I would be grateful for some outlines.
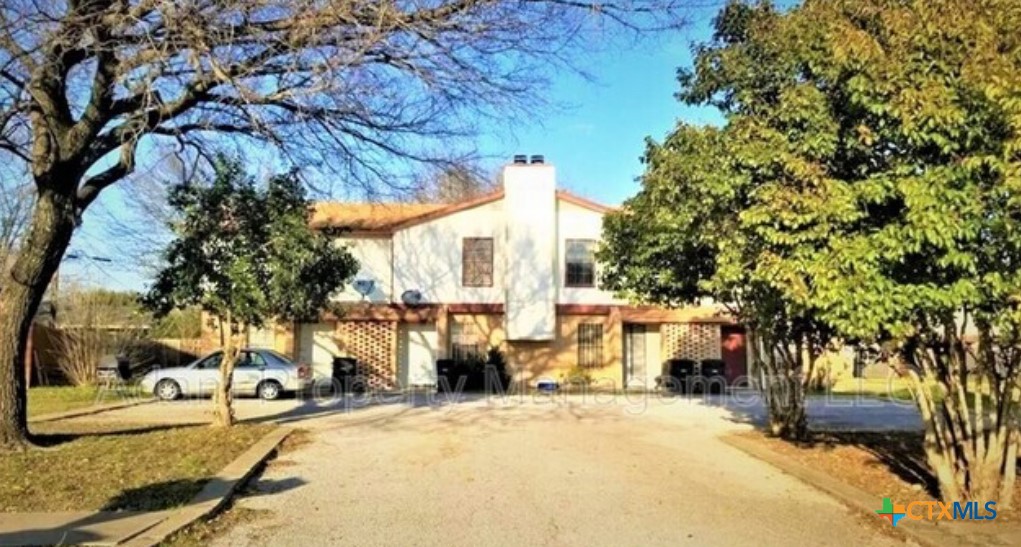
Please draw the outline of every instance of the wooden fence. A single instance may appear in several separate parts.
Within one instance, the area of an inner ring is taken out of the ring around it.
[[[143,339],[133,344],[130,358],[133,374],[137,376],[157,366],[164,368],[185,365],[214,349],[209,340],[199,338],[169,339]],[[26,358],[26,378],[29,386],[42,385],[62,385],[68,383],[60,367],[60,355],[57,350],[60,346],[60,338],[67,335],[59,328],[37,324],[33,326]]]

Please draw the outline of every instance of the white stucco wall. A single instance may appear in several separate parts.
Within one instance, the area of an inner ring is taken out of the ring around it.
[[[550,165],[509,166],[504,173],[505,198],[398,230],[392,237],[349,237],[337,239],[338,244],[346,244],[361,266],[355,279],[373,279],[376,285],[368,300],[374,302],[400,302],[400,295],[407,290],[419,290],[425,303],[504,303],[508,313],[508,335],[513,339],[552,339],[555,325],[555,304],[626,304],[626,300],[616,299],[611,292],[593,288],[568,288],[564,286],[566,271],[565,256],[567,239],[601,239],[602,213],[556,198],[555,169]],[[468,237],[489,237],[494,239],[494,281],[492,287],[462,287],[462,239]],[[336,300],[359,301],[363,298],[349,285]]]
[[[359,279],[372,279],[375,283],[373,290],[365,300],[375,302],[390,302],[393,296],[392,285],[392,259],[391,250],[392,246],[390,237],[368,237],[354,238],[346,237],[337,239],[337,245],[347,245],[351,253],[359,261],[359,270],[353,280],[334,300],[341,301],[362,301],[362,296],[353,288],[353,281]]]
[[[557,291],[556,278],[557,245],[556,240],[556,180],[554,167],[550,165],[511,165],[504,170],[505,218],[507,225],[507,279],[505,309],[507,339],[512,340],[551,340],[555,337],[556,323],[555,308]]]
[[[344,355],[335,344],[334,323],[301,323],[298,328],[299,361],[312,366],[315,378],[329,378],[333,376],[332,357]]]
[[[503,201],[496,201],[458,212],[400,230],[394,234],[394,300],[398,301],[405,290],[421,290],[426,303],[502,303],[504,298],[505,258],[505,224],[503,218]],[[492,287],[462,287],[462,239],[468,237],[489,237],[494,239],[494,278]]]
[[[598,289],[599,268],[597,263],[596,275],[597,279],[597,288],[565,288],[566,270],[566,263],[565,259],[567,239],[589,239],[599,241],[601,237],[602,221],[603,214],[560,199],[557,199],[557,270],[558,303],[565,304],[627,304],[626,300],[615,299],[612,292]]]

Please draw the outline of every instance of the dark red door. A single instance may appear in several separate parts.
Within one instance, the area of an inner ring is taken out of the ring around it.
[[[744,327],[735,325],[721,325],[721,332],[722,358],[725,363],[727,380],[731,385],[747,383],[747,359],[746,336]]]

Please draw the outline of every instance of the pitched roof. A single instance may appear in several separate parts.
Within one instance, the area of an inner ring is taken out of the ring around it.
[[[557,190],[556,193],[557,198],[575,205],[595,211],[595,212],[604,213],[615,211],[617,208],[604,205],[577,195],[565,190]]]
[[[357,233],[377,233],[384,234],[499,200],[504,197],[503,190],[497,191],[458,203],[394,203],[317,202],[313,207],[313,212],[310,224],[312,228],[338,228],[347,229]],[[557,198],[594,211],[602,213],[613,211],[615,209],[559,189],[556,193]]]
[[[428,214],[447,207],[447,204],[390,203],[318,202],[314,205],[310,222],[311,228],[343,228],[358,232],[387,232],[395,226],[408,220]]]

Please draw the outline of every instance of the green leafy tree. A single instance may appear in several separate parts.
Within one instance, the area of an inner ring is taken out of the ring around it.
[[[234,421],[231,393],[232,375],[247,326],[261,326],[271,318],[300,320],[316,317],[329,300],[357,271],[357,263],[345,248],[336,246],[328,234],[313,231],[308,225],[310,204],[300,183],[292,174],[271,177],[263,189],[246,175],[241,161],[220,156],[215,163],[213,177],[208,185],[182,185],[171,191],[170,202],[181,218],[171,226],[177,235],[165,251],[166,265],[158,274],[144,301],[158,313],[164,314],[175,308],[198,306],[218,318],[225,342],[214,403],[216,425],[231,426]]]
[[[1011,502],[1017,462],[1019,379],[1021,368],[1021,199],[1021,42],[1015,36],[1021,17],[1015,1],[995,0],[960,2],[953,0],[810,0],[782,15],[767,4],[729,4],[720,15],[714,40],[698,48],[694,70],[681,75],[683,101],[716,106],[726,114],[727,156],[754,188],[736,216],[759,248],[750,275],[765,280],[788,309],[796,309],[828,325],[843,337],[897,347],[907,374],[916,381],[916,399],[926,426],[925,451],[944,499]]]
[[[755,267],[773,250],[741,214],[749,205],[760,182],[749,172],[743,158],[750,151],[740,149],[730,129],[700,128],[680,124],[662,145],[649,141],[644,158],[646,168],[640,193],[626,202],[622,210],[605,217],[602,246],[598,255],[603,264],[602,283],[634,300],[670,306],[692,304],[709,299],[722,304],[749,328],[754,371],[762,371],[771,434],[788,438],[803,438],[807,432],[801,371],[819,355],[829,338],[829,329],[815,318],[810,309],[788,300],[769,274]]]

